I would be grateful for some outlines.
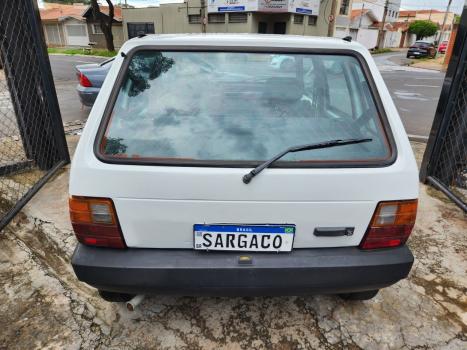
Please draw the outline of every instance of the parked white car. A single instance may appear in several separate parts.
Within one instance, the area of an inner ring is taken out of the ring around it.
[[[412,150],[395,106],[371,56],[361,44],[332,38],[262,35],[215,35],[152,35],[126,41],[115,60],[94,105],[73,159],[70,182],[70,215],[78,243],[72,262],[77,277],[97,289],[107,301],[126,300],[137,294],[155,293],[253,295],[337,293],[349,299],[369,299],[381,288],[389,286],[406,277],[413,263],[413,257],[406,243],[415,221],[418,195],[418,173]],[[271,54],[292,57],[293,69],[279,70],[271,66]]]

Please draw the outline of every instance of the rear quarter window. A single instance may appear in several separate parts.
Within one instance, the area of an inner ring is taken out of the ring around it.
[[[97,141],[97,152],[103,161],[159,164],[248,166],[265,160],[291,146],[338,139],[359,138],[371,138],[372,142],[289,154],[274,166],[287,167],[334,164],[377,164],[390,160],[392,153],[387,130],[366,76],[358,59],[352,55],[332,54],[309,54],[279,53],[172,51],[140,50],[132,54],[120,85],[116,87],[115,96],[108,107],[109,113],[104,119]]]

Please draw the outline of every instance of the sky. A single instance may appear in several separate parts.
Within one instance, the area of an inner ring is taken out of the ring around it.
[[[431,9],[431,8],[439,10],[445,10],[448,4],[448,0],[401,0],[401,8],[406,9]],[[451,10],[452,12],[461,13],[464,3],[467,3],[467,0],[452,0]]]

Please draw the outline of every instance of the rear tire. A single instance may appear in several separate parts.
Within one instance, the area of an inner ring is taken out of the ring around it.
[[[359,301],[365,300],[369,300],[376,296],[379,291],[378,289],[376,290],[372,290],[368,291],[351,293],[339,294],[339,295],[342,299],[350,301],[355,300],[353,301],[361,300]]]
[[[126,302],[132,299],[135,295],[124,293],[111,292],[102,290],[98,290],[98,292],[101,298],[108,302]]]

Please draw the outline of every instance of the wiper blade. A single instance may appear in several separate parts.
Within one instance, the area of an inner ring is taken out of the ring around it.
[[[247,184],[257,175],[262,171],[281,158],[287,154],[297,152],[308,150],[320,149],[354,144],[369,142],[373,140],[370,138],[362,138],[360,139],[341,139],[326,141],[318,143],[297,146],[293,146],[276,155],[270,159],[261,164],[247,174],[244,175],[242,179],[245,184]]]

